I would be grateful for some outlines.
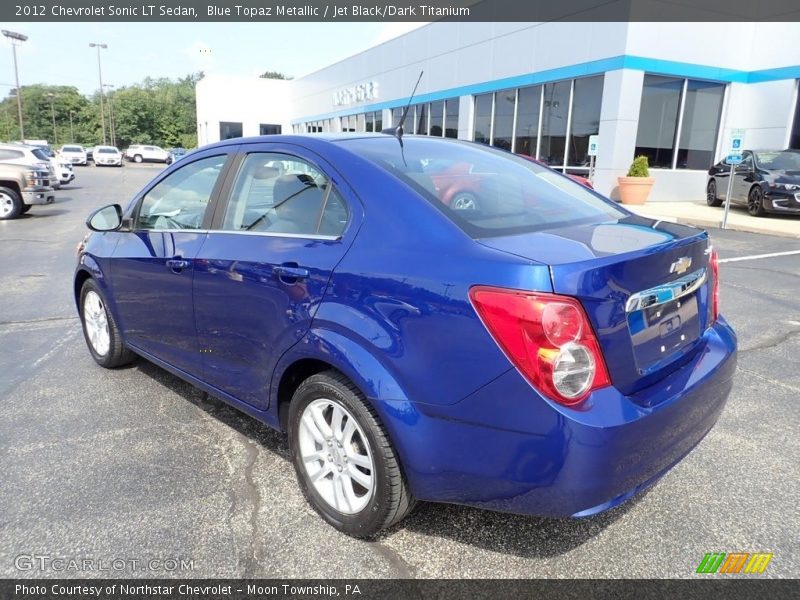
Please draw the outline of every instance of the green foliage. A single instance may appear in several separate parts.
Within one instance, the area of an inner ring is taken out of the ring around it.
[[[107,143],[111,142],[111,120],[112,114],[116,145],[123,149],[133,143],[148,143],[168,148],[176,146],[197,147],[195,96],[195,85],[202,77],[203,73],[194,73],[175,81],[164,78],[157,79],[147,78],[139,84],[108,91],[104,97],[103,104]],[[71,142],[87,145],[101,144],[103,139],[100,117],[100,96],[98,92],[90,97],[82,96],[75,87],[36,84],[22,87],[24,132],[26,139],[47,139],[53,146]],[[0,102],[0,140],[21,140],[18,123],[16,97],[11,94]],[[55,116],[55,133],[53,126],[53,116]]]
[[[258,77],[261,77],[259,78],[272,79],[289,80],[294,79],[280,72],[276,71],[266,71]]]
[[[635,158],[627,174],[628,177],[649,177],[649,165],[647,156],[641,155]]]

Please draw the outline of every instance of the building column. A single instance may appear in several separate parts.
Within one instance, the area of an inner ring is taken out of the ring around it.
[[[473,115],[474,103],[472,94],[459,97],[459,110],[458,133],[458,139],[469,140],[473,140],[473,130],[474,122]]]
[[[615,200],[619,200],[617,177],[626,175],[634,157],[644,75],[642,71],[622,69],[605,73],[599,129],[599,149],[597,158],[594,185],[599,192]]]

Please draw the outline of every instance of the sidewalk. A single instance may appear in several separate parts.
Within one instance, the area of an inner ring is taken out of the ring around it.
[[[720,228],[724,213],[724,207],[708,207],[705,202],[651,202],[641,206],[624,205],[634,213],[650,218],[707,228]],[[771,215],[767,217],[754,217],[748,214],[744,207],[731,205],[727,223],[728,229],[732,230],[795,238],[800,239],[800,216]]]

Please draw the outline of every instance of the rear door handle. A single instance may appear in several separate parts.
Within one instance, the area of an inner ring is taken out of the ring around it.
[[[179,271],[188,267],[189,267],[189,261],[184,259],[177,258],[173,259],[166,259],[166,266],[170,269],[174,271]]]
[[[273,271],[275,275],[282,279],[305,279],[309,277],[309,273],[308,269],[302,267],[287,265],[279,265],[274,267]]]

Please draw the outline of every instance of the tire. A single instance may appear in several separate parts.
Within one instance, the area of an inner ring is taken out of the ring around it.
[[[18,192],[13,189],[6,187],[0,187],[0,220],[11,220],[23,213],[24,204]]]
[[[753,186],[748,194],[747,209],[749,214],[756,217],[762,217],[766,215],[763,204],[764,193],[760,186]]]
[[[722,200],[718,199],[717,192],[716,183],[713,179],[708,182],[707,188],[707,195],[706,197],[707,205],[711,207],[718,207],[722,205]]]
[[[124,346],[120,332],[111,313],[107,308],[105,297],[96,282],[92,279],[88,279],[83,285],[80,296],[80,317],[85,340],[95,362],[105,368],[114,368],[130,363],[136,356]],[[102,340],[104,333],[107,339]]]
[[[303,382],[294,393],[289,410],[288,433],[290,451],[300,487],[306,499],[323,519],[343,533],[360,538],[370,537],[400,521],[411,512],[415,504],[395,451],[375,412],[357,388],[342,374],[332,370],[314,375]],[[334,414],[339,411],[339,428],[335,427]],[[322,473],[315,483],[309,470],[315,475]],[[321,419],[324,426],[317,427]]]
[[[137,154],[133,157],[133,161],[136,163],[142,163],[143,161],[143,160],[142,156]]]

